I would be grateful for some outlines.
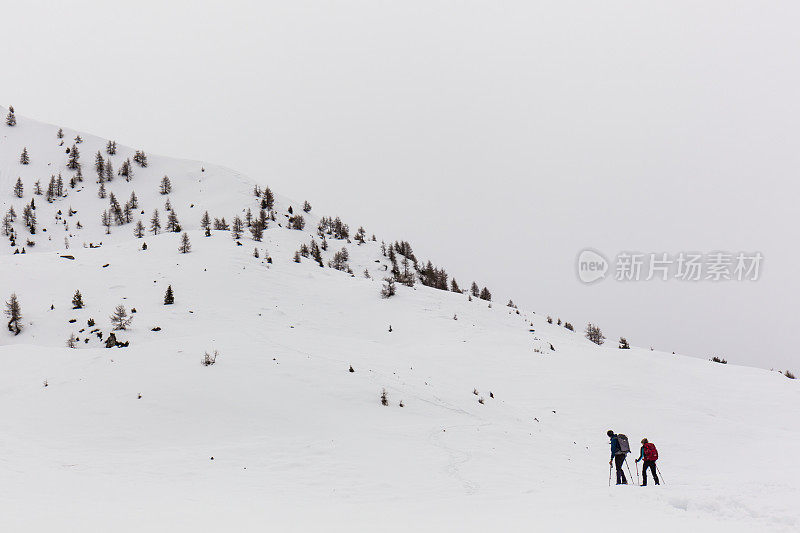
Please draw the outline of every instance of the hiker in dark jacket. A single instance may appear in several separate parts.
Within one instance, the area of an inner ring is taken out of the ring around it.
[[[607,433],[610,439],[611,457],[609,464],[610,466],[614,461],[616,464],[616,469],[617,485],[623,484],[627,484],[627,480],[622,468],[622,466],[625,460],[625,453],[621,450],[618,437],[611,429]]]
[[[647,438],[643,438],[641,442],[642,446],[640,452],[640,457],[636,460],[637,464],[641,460],[643,460],[643,481],[642,486],[647,486],[647,469],[650,468],[653,477],[656,485],[660,484],[657,474],[656,462],[658,455],[655,445],[649,442]]]

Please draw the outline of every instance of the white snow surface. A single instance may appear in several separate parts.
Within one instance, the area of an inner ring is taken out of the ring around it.
[[[426,287],[398,287],[397,296],[384,300],[379,294],[386,261],[377,242],[355,243],[330,238],[325,260],[345,245],[355,276],[292,257],[300,244],[314,238],[320,214],[310,211],[305,231],[285,229],[289,205],[298,213],[302,204],[277,196],[276,216],[259,244],[246,232],[238,247],[227,230],[205,237],[199,227],[203,211],[230,221],[247,208],[259,212],[253,186],[269,184],[213,165],[152,155],[129,183],[117,176],[107,187],[123,204],[135,189],[146,226],[155,207],[166,220],[158,182],[168,174],[174,187],[168,197],[191,240],[192,253],[178,254],[179,233],[134,238],[132,224],[114,227],[107,236],[99,218],[109,201],[97,197],[93,156],[107,141],[81,132],[80,150],[84,181],[51,204],[35,195],[39,230],[31,237],[18,217],[16,247],[0,246],[0,297],[18,294],[25,323],[20,336],[0,329],[0,480],[0,531],[800,531],[800,414],[800,384],[777,373],[642,349],[618,350],[612,338],[600,347],[534,313]],[[72,178],[64,151],[78,132],[66,129],[62,147],[55,127],[18,116],[15,128],[0,124],[0,217],[12,204],[20,217],[38,178],[45,189],[52,173]],[[608,487],[608,428],[627,434],[636,453],[642,436],[657,444],[664,485]],[[106,349],[86,322],[93,317],[105,340],[110,330],[109,316],[117,304],[136,309],[131,329],[116,333],[130,347]],[[121,145],[112,160],[116,170],[135,150]],[[217,349],[220,355],[214,366],[200,365],[203,352]],[[74,311],[70,302],[76,288],[82,292],[86,307]],[[11,193],[18,176],[25,182],[22,200]],[[162,305],[167,285],[174,288],[175,304]],[[81,338],[75,350],[64,345],[71,332]],[[31,165],[18,163],[23,146],[29,149]],[[381,390],[387,390],[389,406],[380,405]],[[14,256],[30,238],[36,245]]]

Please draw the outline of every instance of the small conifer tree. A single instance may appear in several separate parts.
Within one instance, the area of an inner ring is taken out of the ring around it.
[[[240,217],[236,215],[233,220],[231,232],[233,240],[237,240],[240,239],[243,231],[243,223]]]
[[[594,343],[598,345],[602,345],[604,343],[605,337],[599,327],[591,323],[588,323],[585,331],[585,335],[587,339]]]
[[[164,305],[170,305],[174,303],[174,296],[173,291],[171,285],[169,285],[166,291],[164,298]]]
[[[169,210],[169,213],[166,226],[166,230],[177,233],[180,232],[182,228],[179,222],[176,214],[174,210]]]
[[[70,150],[67,167],[72,170],[76,170],[81,167],[79,160],[80,155],[76,145],[74,143]]]
[[[115,309],[114,313],[110,316],[110,320],[112,325],[112,330],[126,330],[131,324],[133,320],[133,316],[129,317],[128,313],[124,305],[120,304]]]
[[[6,303],[6,308],[5,313],[9,320],[7,324],[8,330],[18,336],[22,330],[22,323],[21,306],[15,293],[12,293],[9,300]]]
[[[82,297],[82,296],[79,290],[76,290],[72,299],[73,310],[74,309],[81,309],[84,307],[84,303]]]
[[[134,234],[136,238],[143,238],[143,237],[145,233],[145,228],[141,220],[137,220],[136,224],[134,228]]]
[[[384,298],[389,298],[395,295],[396,293],[395,281],[393,277],[388,277],[384,279],[384,283],[381,290],[381,296]]]
[[[191,250],[191,246],[188,235],[185,231],[181,237],[181,243],[179,247],[179,252],[183,254],[189,253]]]
[[[159,213],[157,209],[155,209],[151,218],[150,223],[150,231],[155,235],[159,234],[161,229],[161,225],[160,220]]]

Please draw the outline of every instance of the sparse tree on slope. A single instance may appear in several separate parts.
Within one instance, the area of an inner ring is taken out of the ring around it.
[[[620,337],[619,342],[619,349],[630,349],[630,346],[626,338],[622,337]]]
[[[49,202],[49,203],[53,201],[55,197],[55,177],[51,175],[50,183],[49,181],[46,197],[47,202]]]
[[[18,178],[15,185],[13,190],[14,194],[17,198],[22,198],[24,193],[24,189],[22,181],[20,177],[18,177]]]
[[[109,202],[110,206],[109,211],[115,221],[116,225],[121,225],[125,223],[125,219],[123,211],[118,201],[112,192],[109,197]]]
[[[164,305],[170,305],[174,303],[174,296],[173,291],[171,287],[171,285],[169,285],[164,298]]]
[[[159,234],[161,229],[160,217],[157,209],[154,211],[150,221],[150,231],[155,235]]]
[[[255,220],[250,227],[251,234],[253,239],[257,242],[261,241],[263,237],[263,229],[262,224],[260,220]]]
[[[312,210],[312,206],[311,205],[308,201],[304,201],[303,207],[303,211],[307,213],[311,211]]]
[[[268,210],[272,210],[274,206],[274,196],[272,192],[269,187],[265,187],[263,194],[263,208]]]
[[[329,267],[333,268],[340,271],[347,271],[348,267],[349,254],[346,248],[342,247],[340,251],[335,252],[332,260],[328,262]]]
[[[179,252],[183,254],[189,253],[191,250],[191,246],[188,235],[185,231],[181,237],[181,243],[179,247]]]
[[[103,177],[104,181],[109,182],[113,181],[114,173],[112,162],[109,157],[105,164]]]
[[[201,219],[201,221],[200,225],[202,229],[206,230],[210,228],[211,224],[211,220],[208,211],[207,212],[206,210]]]
[[[6,118],[6,125],[11,127],[15,126],[17,122],[16,121],[15,114],[13,106],[9,106],[9,111]]]
[[[234,218],[232,225],[232,239],[236,240],[240,239],[243,231],[243,223],[240,217],[237,214]]]
[[[22,329],[21,320],[22,322],[21,307],[15,293],[12,293],[9,300],[6,303],[5,315],[9,317],[8,330],[18,336]]]
[[[106,153],[109,155],[116,155],[117,149],[116,141],[109,140],[106,146]]]
[[[359,245],[364,244],[366,236],[366,235],[365,231],[363,227],[359,227],[354,237],[355,240],[358,241]]]
[[[20,156],[20,164],[25,165],[29,165],[30,161],[29,155],[26,147],[24,147],[22,152]]]
[[[472,285],[471,286],[471,293],[473,297],[479,297],[480,295],[480,291],[478,286],[476,282],[473,281]]]
[[[79,290],[76,290],[72,299],[73,310],[74,309],[81,309],[84,307],[84,303],[82,297],[82,296]]]
[[[381,296],[384,298],[389,298],[395,295],[396,293],[395,281],[394,278],[388,277],[384,279],[384,283],[381,290]]]
[[[133,320],[133,317],[129,317],[127,311],[124,306],[120,304],[115,309],[114,313],[110,316],[110,320],[112,325],[112,330],[125,330],[129,327]]]
[[[148,166],[147,156],[144,151],[137,150],[135,154],[133,159],[140,167],[144,168]]]
[[[485,287],[481,290],[479,298],[483,300],[490,301],[491,301],[491,294],[487,287]]]
[[[182,229],[176,214],[174,210],[170,210],[169,213],[166,226],[166,230],[177,233],[181,231]]]
[[[310,247],[310,253],[313,259],[317,262],[320,267],[324,267],[322,256],[320,249],[316,242],[312,239]]]
[[[95,169],[99,179],[102,179],[105,168],[105,160],[102,155],[99,149],[95,157]]]
[[[165,175],[162,179],[160,185],[160,194],[165,195],[169,194],[171,192],[172,188],[171,182],[168,176]]]
[[[35,213],[32,206],[33,200],[31,204],[27,204],[23,210],[23,218],[24,224],[28,227],[30,234],[35,234],[36,232],[37,221]]]
[[[451,291],[457,293],[461,293],[461,290],[456,281],[454,277],[451,280]]]
[[[2,227],[4,236],[11,236],[13,232],[13,219],[8,211],[3,219]]]
[[[128,183],[133,178],[134,174],[130,159],[126,159],[122,164],[118,171],[118,175],[123,176]]]
[[[141,220],[137,220],[136,224],[134,228],[134,234],[136,238],[143,238],[143,237],[145,233],[145,228]]]
[[[75,170],[81,167],[79,160],[80,155],[76,145],[74,143],[70,151],[67,166],[67,168]]]
[[[604,343],[605,337],[599,327],[591,323],[588,323],[585,331],[585,335],[587,339],[594,343],[598,345],[602,345]]]
[[[112,218],[108,211],[104,210],[101,215],[101,224],[106,227],[106,234],[110,234],[110,228],[112,224]]]

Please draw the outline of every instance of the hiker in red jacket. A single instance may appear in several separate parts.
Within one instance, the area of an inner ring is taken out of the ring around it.
[[[660,484],[659,479],[657,475],[656,462],[658,458],[658,453],[655,445],[649,442],[647,438],[643,438],[641,442],[642,444],[640,456],[636,461],[637,463],[641,460],[643,460],[643,482],[641,486],[647,486],[647,469],[650,468],[656,485]]]

